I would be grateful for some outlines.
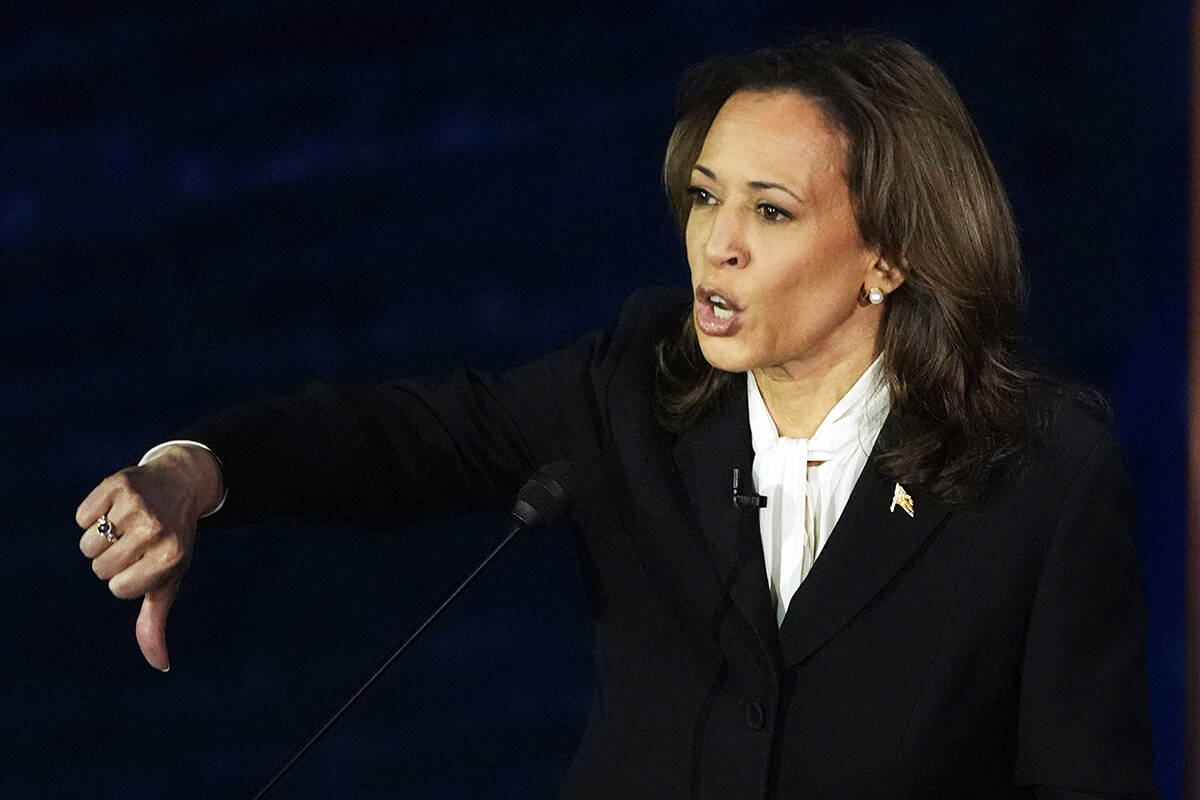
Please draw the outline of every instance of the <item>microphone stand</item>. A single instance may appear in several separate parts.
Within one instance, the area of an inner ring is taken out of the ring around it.
[[[429,626],[490,563],[498,554],[502,552],[525,526],[519,522],[514,522],[506,536],[413,630],[405,640],[394,648],[312,736],[290,756],[269,781],[254,796],[253,800],[261,800],[287,773],[302,756],[323,737],[355,702],[359,699],[424,632]]]
[[[254,796],[253,800],[262,800],[302,757],[310,749],[323,737],[345,713],[424,632],[432,623],[459,595],[511,542],[521,532],[552,521],[561,511],[574,478],[575,466],[568,461],[544,465],[522,488],[512,511],[513,520],[508,533],[471,571],[413,630],[401,643],[394,648],[305,743],[299,747]]]

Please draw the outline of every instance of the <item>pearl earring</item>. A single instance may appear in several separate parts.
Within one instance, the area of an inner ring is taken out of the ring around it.
[[[883,302],[884,296],[883,292],[877,287],[872,287],[867,294],[867,298],[870,304],[877,305],[881,304]]]

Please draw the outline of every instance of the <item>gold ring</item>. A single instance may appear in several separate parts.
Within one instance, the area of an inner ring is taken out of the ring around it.
[[[116,542],[120,537],[115,531],[114,527],[108,519],[106,515],[101,515],[97,521],[97,532],[102,536],[110,543]]]

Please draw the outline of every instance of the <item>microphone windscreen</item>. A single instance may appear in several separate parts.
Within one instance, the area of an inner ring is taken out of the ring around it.
[[[569,461],[560,461],[543,465],[520,489],[512,513],[524,526],[530,528],[552,523],[561,515],[567,504],[577,476],[578,470],[576,465]]]

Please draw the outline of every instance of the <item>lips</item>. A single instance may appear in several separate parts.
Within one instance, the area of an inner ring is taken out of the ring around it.
[[[734,335],[741,327],[744,314],[742,308],[730,294],[703,286],[696,289],[694,309],[697,328],[707,336],[721,337]]]

